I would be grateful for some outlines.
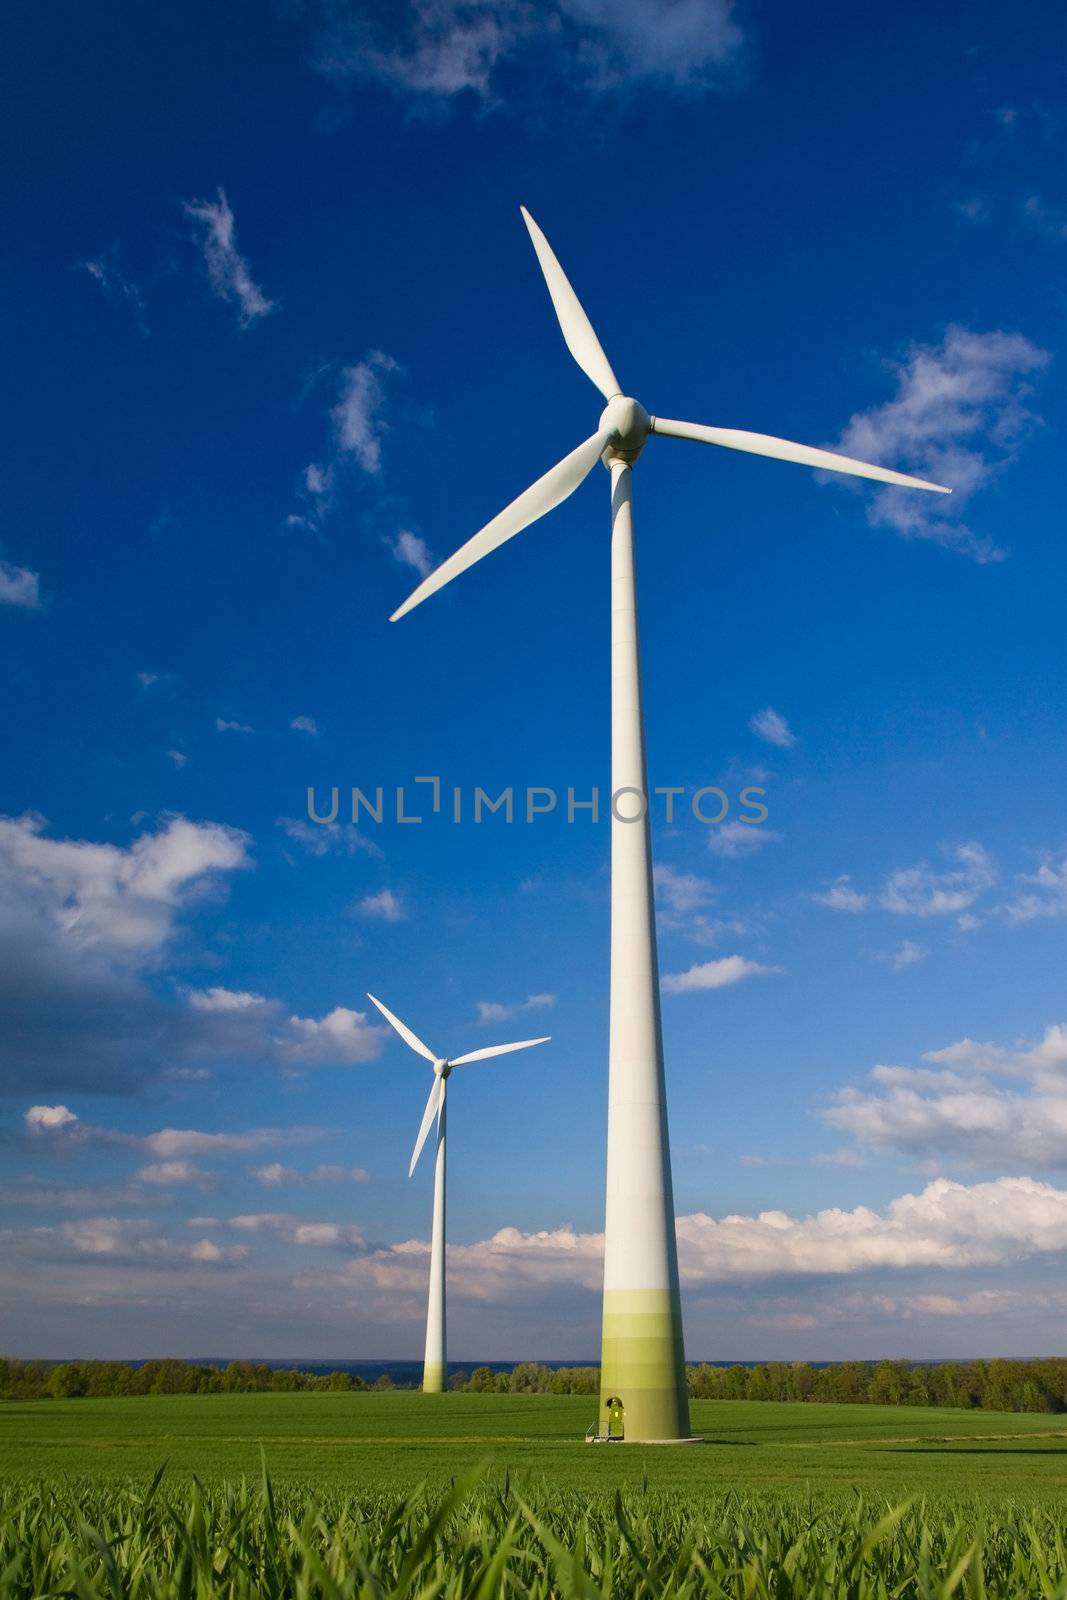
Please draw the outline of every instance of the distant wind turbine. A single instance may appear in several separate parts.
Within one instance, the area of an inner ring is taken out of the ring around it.
[[[611,473],[612,537],[612,672],[611,995],[608,1128],[601,1397],[601,1420],[606,1419],[608,1398],[622,1401],[626,1439],[671,1441],[689,1437],[689,1427],[662,1048],[633,544],[631,469],[652,434],[690,440],[909,488],[949,493],[943,486],[830,452],[767,435],[655,417],[623,390],[567,277],[537,223],[521,208],[567,346],[575,361],[607,401],[594,434],[553,467],[431,573],[389,619],[396,620],[567,498],[602,459]],[[622,795],[638,798],[639,815],[620,814]]]
[[[437,1121],[436,1157],[431,1242],[430,1273],[423,1385],[424,1392],[440,1393],[444,1390],[446,1375],[446,1297],[445,1274],[446,1184],[446,1084],[454,1067],[529,1048],[550,1041],[548,1037],[486,1047],[452,1058],[438,1057],[374,995],[368,994],[370,1000],[410,1048],[432,1065],[435,1076],[425,1108],[409,1167],[409,1178],[413,1173],[435,1117]]]

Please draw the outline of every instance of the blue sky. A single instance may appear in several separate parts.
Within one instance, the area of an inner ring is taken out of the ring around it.
[[[450,1102],[450,1342],[455,1357],[595,1357],[606,1091],[607,827],[562,811],[608,780],[607,480],[598,472],[565,505],[394,628],[385,619],[433,564],[594,429],[601,402],[566,354],[517,207],[526,202],[559,253],[623,382],[654,412],[825,444],[954,485],[953,500],[913,499],[730,453],[653,440],[634,477],[652,783],[725,789],[733,809],[720,827],[654,812],[668,1075],[688,1352],[694,1358],[1060,1351],[1067,1241],[1067,869],[1062,461],[1067,106],[1055,8],[903,6],[889,24],[830,3],[819,16],[703,0],[339,4],[17,12],[5,73],[6,496],[0,528],[0,641],[6,680],[0,836],[4,1346],[20,1354],[362,1356],[421,1351],[431,1170],[405,1177],[429,1073],[377,1024],[370,989],[444,1053],[547,1031],[550,1046],[456,1072]],[[432,816],[418,774],[454,789],[553,786],[562,806],[529,824]],[[307,789],[403,788],[423,823],[317,827],[306,816]],[[766,789],[763,827],[736,823],[744,785]]]

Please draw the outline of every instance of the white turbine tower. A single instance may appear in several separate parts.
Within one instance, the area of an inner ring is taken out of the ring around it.
[[[437,1133],[427,1321],[423,1386],[424,1392],[443,1393],[446,1376],[446,1328],[445,1241],[446,1219],[446,1084],[454,1067],[529,1048],[550,1041],[548,1037],[482,1048],[451,1059],[438,1057],[374,995],[368,994],[370,1000],[409,1047],[432,1065],[435,1076],[426,1105],[409,1167],[409,1178],[413,1173],[435,1117],[437,1121]]]
[[[905,487],[948,493],[942,486],[812,447],[761,434],[652,417],[636,399],[626,396],[567,277],[536,222],[521,208],[566,343],[575,361],[607,401],[594,434],[553,467],[426,578],[391,618],[393,622],[567,498],[602,459],[610,471],[612,519],[612,692],[611,995],[601,1410],[603,1422],[608,1398],[623,1402],[626,1439],[671,1441],[686,1438],[689,1430],[660,1019],[633,545],[631,468],[652,434],[690,440]]]

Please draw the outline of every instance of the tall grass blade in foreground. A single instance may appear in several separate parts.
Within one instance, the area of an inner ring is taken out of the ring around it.
[[[422,1488],[407,1494],[355,1494],[305,1485],[274,1487],[264,1461],[261,1482],[169,1483],[160,1472],[149,1483],[11,1481],[0,1488],[0,1600],[353,1600],[952,1600],[1067,1600],[1067,1548],[1056,1512],[1010,1501],[994,1511],[985,1502],[877,1504],[829,1495],[668,1494],[656,1489],[589,1496],[527,1481],[513,1497],[511,1480],[473,1472],[443,1493]]]

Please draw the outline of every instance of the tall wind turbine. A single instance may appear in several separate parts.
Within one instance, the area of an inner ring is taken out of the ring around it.
[[[567,498],[602,459],[610,471],[612,528],[612,793],[623,798],[611,808],[611,1000],[601,1399],[602,1423],[609,1397],[623,1401],[626,1439],[671,1441],[686,1438],[689,1428],[661,1033],[633,544],[631,468],[652,435],[695,441],[910,488],[948,493],[949,489],[892,470],[772,436],[655,417],[622,389],[579,300],[540,228],[521,208],[567,346],[575,361],[607,401],[594,433],[503,510],[424,580],[390,619],[400,617]]]
[[[446,1377],[446,1294],[445,1271],[446,1184],[446,1084],[454,1067],[529,1048],[548,1041],[549,1036],[502,1045],[485,1047],[454,1058],[438,1057],[374,995],[368,994],[370,1000],[410,1048],[433,1065],[434,1077],[409,1167],[409,1178],[413,1173],[436,1115],[437,1129],[429,1288],[423,1386],[424,1392],[443,1393]]]

